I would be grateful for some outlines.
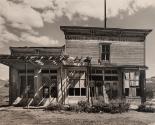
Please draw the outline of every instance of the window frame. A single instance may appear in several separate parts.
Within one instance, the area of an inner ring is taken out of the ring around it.
[[[70,83],[68,90],[68,95],[67,93],[68,97],[82,97],[87,96],[87,90],[86,89],[87,88],[82,86],[81,87],[82,80],[84,82],[84,86],[86,85],[86,75],[84,79],[82,78],[81,77],[84,72],[85,76],[86,74],[85,75],[86,71],[80,70],[74,70],[76,71],[72,70],[74,71],[70,70],[68,71],[68,75],[72,72],[76,73],[74,74],[78,73],[80,74],[76,74],[78,75],[73,77],[71,75],[69,78],[69,85]],[[78,84],[80,85],[77,87],[71,85],[70,81],[74,82],[72,84],[74,85],[76,81],[78,81],[77,85]],[[79,89],[80,92],[79,95],[76,95],[75,93],[75,89]],[[86,94],[84,95],[81,94],[81,89],[85,89],[85,91]],[[74,90],[73,91],[74,95],[70,95],[69,91],[70,93],[70,88]]]
[[[100,43],[100,52],[99,53],[100,53],[100,59],[102,63],[110,63],[110,60],[111,60],[111,47],[110,47],[111,46],[111,43]],[[105,56],[105,59],[102,58],[102,54],[105,54],[104,56]],[[103,52],[103,46],[105,46],[105,51]],[[107,47],[106,46],[108,46],[109,50],[107,51]],[[108,59],[107,59],[107,55],[108,55]],[[109,54],[109,55],[108,54]]]

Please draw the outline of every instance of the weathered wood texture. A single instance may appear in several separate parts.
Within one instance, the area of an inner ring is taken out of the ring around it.
[[[100,59],[100,47],[101,49],[100,44],[108,43],[112,43],[110,45],[110,63],[120,65],[144,65],[144,42],[137,42],[119,41],[110,41],[92,40],[66,40],[66,53],[70,55],[70,56],[77,57],[75,56],[82,57],[80,56],[84,57],[88,56],[92,57],[92,63],[94,64],[98,64],[98,59]]]
[[[19,92],[19,86],[18,81],[19,83],[18,75],[18,71],[15,69],[10,67],[9,70],[10,74],[9,78],[10,76],[9,81],[9,104],[11,105],[15,100],[18,96]]]
[[[61,55],[63,53],[64,49],[64,47],[11,47],[10,50],[11,50],[11,54],[14,55],[18,56],[27,55]]]

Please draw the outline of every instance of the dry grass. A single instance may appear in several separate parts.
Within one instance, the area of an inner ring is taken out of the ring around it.
[[[1,107],[0,110],[0,125],[146,125],[151,123],[155,123],[155,114],[151,113],[144,113],[133,111],[131,111],[127,113],[117,114],[99,113],[95,114],[91,113],[87,114],[87,113],[64,112],[57,112],[45,111],[38,109],[33,110],[31,109],[28,110],[26,109],[14,107]],[[0,106],[2,105],[6,105],[9,103],[5,101],[7,99],[8,95],[8,88],[3,86],[6,84],[4,83],[0,83]]]
[[[5,107],[4,109],[0,111],[0,121],[1,125],[46,125],[147,125],[151,123],[155,123],[155,119],[154,118],[155,114],[151,113],[142,113],[134,111],[130,111],[129,113],[117,114],[99,113],[95,114],[91,113],[90,114],[84,113],[64,112],[58,112],[44,111],[39,109],[35,110],[29,109],[30,110],[19,108],[11,107]]]

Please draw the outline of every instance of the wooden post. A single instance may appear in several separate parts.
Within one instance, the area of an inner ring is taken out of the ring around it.
[[[89,83],[89,66],[87,66],[87,89],[88,99],[88,103],[90,99],[90,95],[89,88],[90,88]]]
[[[28,82],[27,69],[27,61],[25,61],[25,81],[26,87],[26,91],[25,95],[27,99],[28,95],[28,90],[29,92],[28,88],[29,90],[28,86]]]
[[[61,82],[60,80],[61,84],[61,91],[62,101],[62,105],[64,101],[63,98],[63,89],[62,76],[62,66],[61,64],[60,71],[60,78]]]
[[[139,82],[141,91],[141,103],[144,103],[146,100],[145,90],[146,86],[146,80],[145,76],[146,78],[145,70],[140,70]]]

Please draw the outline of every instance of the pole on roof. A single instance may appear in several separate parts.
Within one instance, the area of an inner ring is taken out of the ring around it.
[[[104,28],[107,28],[107,15],[106,11],[107,9],[106,0],[104,0],[104,10],[105,8],[104,13]]]
[[[25,79],[26,85],[26,89],[28,89],[28,83],[27,70],[27,61],[25,61]],[[26,98],[28,96],[28,92],[26,92]]]
[[[63,94],[63,89],[62,76],[62,71],[63,73],[62,69],[62,65],[61,63],[60,70],[60,78],[61,82],[60,80],[61,84],[61,92],[62,100],[61,98],[62,103],[61,101],[62,105],[64,103]]]

